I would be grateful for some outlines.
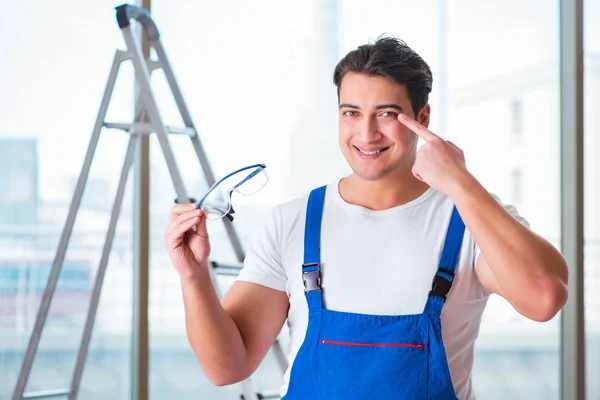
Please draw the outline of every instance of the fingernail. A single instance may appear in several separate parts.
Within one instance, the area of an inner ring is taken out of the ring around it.
[[[399,113],[398,116],[399,119],[404,119],[406,117],[405,114],[401,113]]]

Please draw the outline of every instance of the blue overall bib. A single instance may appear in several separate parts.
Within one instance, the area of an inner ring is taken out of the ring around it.
[[[308,201],[304,241],[304,261],[302,272],[309,312],[308,325],[305,339],[294,361],[287,393],[282,400],[310,399],[334,400],[375,399],[456,399],[443,346],[440,315],[447,294],[451,287],[464,233],[465,225],[454,207],[440,261],[423,313],[419,314],[392,316],[371,315],[327,310],[322,307],[320,264],[320,237],[322,213],[326,187],[322,187],[312,191]]]

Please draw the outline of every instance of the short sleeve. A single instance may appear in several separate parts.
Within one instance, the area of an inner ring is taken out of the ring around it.
[[[237,280],[251,282],[274,289],[282,291],[286,290],[287,278],[283,267],[281,251],[281,213],[280,206],[274,208],[266,214],[263,224],[253,236],[244,261],[243,267],[239,274]]]
[[[494,199],[504,207],[504,209],[523,225],[529,228],[530,226],[529,222],[519,214],[517,209],[515,206],[508,204],[504,204],[495,194],[491,194]],[[476,263],[478,258],[481,253],[479,246],[475,242],[474,249],[474,262]]]

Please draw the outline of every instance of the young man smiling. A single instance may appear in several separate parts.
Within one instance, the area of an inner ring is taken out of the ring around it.
[[[333,75],[339,98],[339,146],[354,173],[299,199],[275,207],[252,242],[240,277],[220,303],[210,282],[207,262],[210,250],[205,217],[193,204],[174,206],[165,238],[173,264],[181,276],[188,337],[202,368],[213,383],[222,386],[240,381],[253,374],[287,319],[290,330],[290,366],[281,391],[284,399],[363,399],[367,398],[430,399],[474,399],[471,380],[475,340],[487,300],[493,292],[505,298],[521,314],[535,321],[549,321],[566,302],[567,267],[561,254],[546,241],[531,231],[513,207],[501,205],[466,169],[463,151],[429,131],[430,108],[427,103],[432,84],[431,71],[425,62],[403,42],[393,38],[384,38],[350,52],[339,62]],[[417,138],[426,142],[417,152]]]

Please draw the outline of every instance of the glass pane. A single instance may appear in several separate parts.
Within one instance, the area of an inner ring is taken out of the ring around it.
[[[600,375],[600,311],[600,255],[600,213],[598,207],[600,203],[600,164],[598,160],[598,153],[600,149],[600,121],[597,110],[600,105],[600,42],[598,38],[600,34],[600,28],[596,22],[600,16],[600,1],[584,1],[584,8],[584,116],[584,188],[585,214],[584,277],[585,299],[584,303],[586,331],[586,371],[587,399],[600,399],[600,383],[597,379]]]
[[[532,229],[558,247],[560,243],[559,142],[558,4],[544,0],[508,1],[502,3],[460,0],[449,3],[447,21],[448,115],[448,136],[464,150],[468,167],[489,191],[499,196],[504,203],[515,205],[522,216],[528,220]],[[477,397],[485,399],[559,399],[559,316],[546,323],[533,322],[519,315],[508,303],[498,296],[491,296],[485,312],[476,349],[473,383]]]
[[[434,115],[430,129],[456,141],[465,151],[469,167],[485,186],[507,203],[514,204],[535,230],[558,247],[559,241],[558,71],[557,6],[540,0],[524,2],[512,1],[500,8],[473,1],[375,1],[368,8],[359,2],[317,1],[290,3],[263,0],[252,4],[240,1],[228,4],[154,1],[154,14],[165,46],[216,176],[252,163],[266,163],[270,180],[261,192],[236,206],[236,225],[244,243],[268,207],[301,195],[323,182],[330,182],[349,171],[337,145],[337,100],[332,81],[332,70],[344,53],[386,32],[401,38],[422,55],[432,67],[436,84],[430,102]],[[558,398],[559,368],[559,317],[543,325],[524,319],[505,302],[494,295],[486,311],[477,350],[474,378],[476,393],[480,398]],[[158,289],[152,292],[152,371],[156,393],[184,398],[202,394],[237,396],[240,388],[213,388],[204,378],[187,344],[179,284],[164,249],[162,238],[174,194],[158,144],[153,141],[152,223],[153,248],[151,280]],[[191,197],[198,198],[208,188],[187,138],[173,138],[176,156]],[[221,263],[237,263],[220,222],[209,225],[213,246],[212,259]],[[259,387],[269,391],[278,388],[281,381],[274,359],[269,356],[255,375]],[[160,93],[161,108],[169,124],[181,123],[160,73],[154,80]],[[181,357],[165,368],[159,364],[160,356],[180,350]],[[177,385],[177,370],[184,369],[195,378],[194,384]],[[428,15],[428,35],[424,35],[422,18],[398,18],[398,15]],[[222,292],[228,288],[225,278],[220,278]],[[271,377],[263,385],[260,376]]]
[[[0,19],[3,28],[0,43],[3,55],[0,78],[0,251],[0,398],[11,398],[35,320],[94,124],[114,54],[115,49],[124,45],[117,25],[112,1],[46,3],[37,1],[4,3]],[[70,385],[96,273],[99,263],[120,171],[127,137],[109,133],[101,137],[46,324],[27,386],[26,391],[61,389]],[[131,197],[129,193],[125,198],[109,263],[80,390],[80,399],[123,399],[129,397],[130,376],[129,371],[131,331]],[[109,115],[113,120],[124,121],[131,119],[133,81],[130,71],[126,67],[118,81]]]
[[[314,0],[293,3],[262,0],[250,3],[244,2],[199,4],[185,1],[153,1],[153,14],[162,33],[161,37],[217,178],[237,168],[256,163],[266,163],[269,181],[261,191],[250,197],[233,195],[235,222],[244,246],[266,210],[274,205],[301,195],[323,182],[333,181],[349,171],[337,144],[337,100],[332,78],[335,65],[347,51],[386,32],[403,38],[429,60],[432,69],[438,69],[437,36],[424,36],[419,19],[404,19],[400,24],[397,16],[403,13],[429,13],[436,16],[436,1],[376,1],[366,8],[359,2],[321,1]],[[151,350],[152,396],[184,398],[210,397],[235,398],[240,394],[239,386],[215,388],[204,377],[187,343],[178,277],[167,257],[162,240],[170,208],[175,196],[158,143],[152,141],[153,178],[152,183],[152,231]],[[172,137],[178,163],[191,197],[198,199],[208,188],[188,139]],[[254,386],[263,393],[277,392],[283,380],[273,355],[269,354],[253,377]],[[237,262],[221,222],[209,224],[213,260],[225,264]],[[182,124],[161,72],[152,79],[160,95],[160,108],[169,124]],[[220,277],[221,289],[224,293],[232,279]],[[181,354],[165,365],[164,354]],[[284,328],[281,338],[285,350],[288,335]],[[186,371],[185,385],[180,384],[182,370]],[[438,94],[433,94],[432,103],[437,108]]]

